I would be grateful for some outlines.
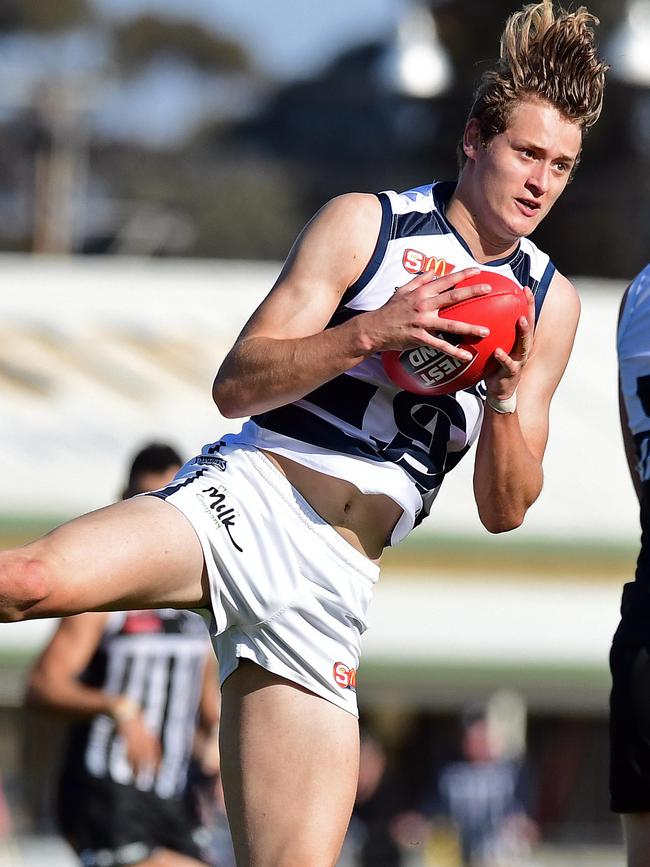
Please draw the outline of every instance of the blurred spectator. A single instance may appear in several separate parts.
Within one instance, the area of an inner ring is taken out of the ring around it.
[[[188,770],[193,749],[204,778],[214,781],[219,773],[217,735],[219,704],[216,666],[203,621],[196,613],[169,609],[123,612],[91,612],[63,619],[28,677],[27,704],[74,717],[60,775],[57,809],[60,829],[86,867],[120,867],[124,865],[179,867],[211,863],[202,848],[210,841],[187,790]],[[124,498],[161,487],[171,481],[183,461],[168,445],[152,444],[138,452],[132,463]]]
[[[395,836],[405,848],[425,844],[425,849],[433,860],[426,863],[458,865],[465,867],[525,867],[538,831],[528,813],[525,765],[521,757],[506,755],[504,746],[489,719],[487,707],[467,708],[461,719],[460,758],[444,766],[423,801],[421,812],[403,814],[395,823]]]

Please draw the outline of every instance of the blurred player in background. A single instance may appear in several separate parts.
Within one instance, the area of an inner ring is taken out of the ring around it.
[[[460,844],[462,864],[466,867],[523,867],[531,854],[531,844],[536,838],[536,828],[528,814],[526,777],[522,757],[505,755],[501,744],[490,727],[486,710],[479,707],[467,709],[462,719],[461,758],[443,768],[437,781],[435,794],[431,799],[431,810],[436,818],[450,823],[457,834]]]
[[[630,867],[650,867],[650,263],[630,285],[622,300],[618,328],[617,341],[622,435],[631,476],[640,505],[641,546],[637,562],[635,580],[625,585],[622,598],[620,623],[614,637],[610,660],[613,683],[611,697],[610,738],[610,790],[612,811],[621,813]]]
[[[531,863],[532,849],[537,840],[537,827],[530,815],[528,771],[525,756],[525,736],[526,714],[524,700],[514,692],[498,691],[484,704],[475,704],[465,708],[459,721],[459,740],[456,756],[439,769],[425,788],[417,810],[403,812],[391,823],[394,836],[406,850],[421,849],[426,852],[426,863],[463,867],[525,867]]]
[[[118,867],[135,864],[148,867],[186,867],[205,863],[201,856],[205,834],[194,813],[186,789],[189,761],[195,742],[208,763],[212,779],[218,770],[217,731],[219,710],[218,677],[204,622],[196,613],[168,609],[125,612],[84,613],[61,621],[56,632],[28,678],[28,704],[77,718],[71,727],[59,784],[57,810],[60,829],[86,867]],[[168,444],[152,444],[138,452],[133,461],[124,498],[161,487],[171,480],[183,462]]]
[[[355,687],[360,645],[383,547],[400,542],[427,514],[446,474],[477,441],[473,491],[481,520],[492,533],[517,528],[541,491],[550,402],[568,361],[579,316],[578,293],[528,237],[550,211],[577,166],[586,130],[596,122],[601,109],[606,66],[596,56],[591,17],[583,7],[571,14],[558,11],[546,0],[511,16],[505,27],[499,62],[482,76],[462,139],[459,183],[430,183],[405,193],[347,194],[327,203],[299,236],[274,288],[249,321],[218,372],[212,394],[224,417],[253,416],[238,434],[230,434],[205,447],[164,491],[109,507],[60,527],[36,543],[0,556],[0,599],[4,619],[66,615],[86,610],[172,606],[209,609],[222,682],[221,756],[226,803],[239,865],[333,865],[336,861],[356,795],[359,746]],[[496,368],[482,386],[439,397],[416,396],[395,386],[382,371],[380,352],[426,346],[462,361],[471,357],[458,341],[458,335],[485,336],[486,328],[440,317],[446,306],[490,292],[487,285],[455,287],[480,266],[527,286],[528,315],[520,317],[513,351],[495,350]]]

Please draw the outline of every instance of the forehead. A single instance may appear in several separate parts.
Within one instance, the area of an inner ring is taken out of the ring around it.
[[[550,104],[541,100],[532,99],[518,102],[511,112],[505,134],[511,142],[533,145],[540,149],[560,154],[567,157],[576,158],[581,148],[582,138],[581,128],[578,122],[569,120]]]

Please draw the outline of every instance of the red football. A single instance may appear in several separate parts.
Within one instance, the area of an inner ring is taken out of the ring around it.
[[[382,363],[389,378],[402,389],[425,395],[449,394],[472,386],[481,381],[496,363],[493,354],[498,347],[510,354],[516,340],[516,324],[519,318],[529,312],[524,290],[514,281],[498,273],[483,271],[458,283],[459,287],[482,283],[492,285],[492,290],[488,295],[477,296],[444,308],[439,317],[489,327],[490,334],[483,338],[470,335],[465,337],[440,333],[443,338],[462,346],[474,356],[470,361],[462,361],[432,347],[424,346],[402,351],[393,350],[382,352]]]

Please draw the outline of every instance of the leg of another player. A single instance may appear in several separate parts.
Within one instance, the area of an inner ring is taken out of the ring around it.
[[[92,610],[170,607],[199,607],[204,596],[202,548],[187,518],[172,505],[154,497],[139,497],[112,505],[68,522],[40,539],[21,548],[0,552],[0,622],[72,614]]]
[[[622,815],[622,820],[627,853],[627,867],[650,867],[650,813],[629,814]]]
[[[331,867],[336,864],[351,814],[357,786],[359,745],[357,719],[352,715],[310,692],[245,660],[224,683],[222,693],[221,738],[222,771],[227,812],[239,867]]]

